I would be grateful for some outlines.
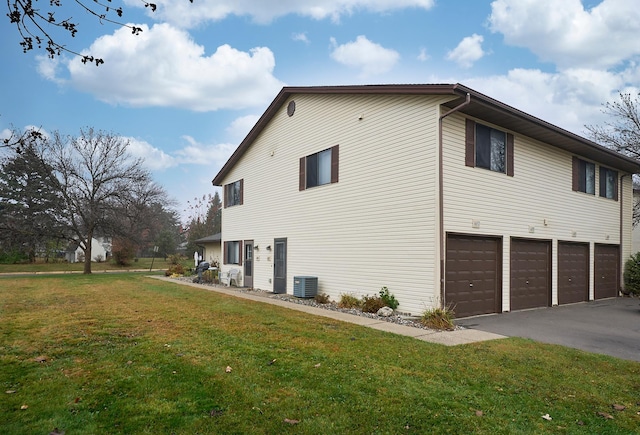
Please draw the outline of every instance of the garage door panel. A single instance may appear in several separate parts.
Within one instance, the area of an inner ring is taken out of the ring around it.
[[[589,296],[589,243],[558,242],[558,303],[563,304],[587,301]]]
[[[620,286],[619,245],[595,245],[594,254],[594,295],[595,299],[614,297],[618,296],[618,291]]]
[[[447,246],[445,294],[445,303],[453,305],[457,317],[462,317],[499,312],[500,305],[501,273],[501,240],[497,238],[456,235],[448,235],[447,240]]]
[[[550,306],[551,281],[550,277],[551,265],[551,242],[529,239],[511,239],[511,263],[510,294],[511,310],[516,310]]]

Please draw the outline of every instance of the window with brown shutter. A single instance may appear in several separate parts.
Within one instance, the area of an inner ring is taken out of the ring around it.
[[[242,179],[231,183],[224,186],[224,206],[225,208],[237,205],[243,205],[243,191],[244,183]]]
[[[223,264],[231,264],[242,265],[242,249],[243,241],[225,241],[223,245]]]
[[[299,167],[299,190],[301,191],[313,187],[329,184],[337,183],[339,179],[339,144],[319,152],[300,158]]]
[[[601,166],[599,172],[599,196],[610,199],[618,201],[618,175],[617,171],[607,168]]]
[[[589,194],[595,195],[595,164],[590,162],[585,161],[574,156],[572,160],[572,190],[582,192]]]
[[[466,119],[465,128],[465,165],[471,167],[477,167],[497,172],[505,173],[509,176],[514,176],[514,135],[476,122],[470,119]]]

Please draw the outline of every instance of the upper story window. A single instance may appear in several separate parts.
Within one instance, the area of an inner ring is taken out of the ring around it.
[[[236,205],[243,205],[243,179],[224,185],[224,208]]]
[[[616,200],[618,199],[618,176],[617,171],[607,168],[600,166],[599,195],[603,197]]]
[[[467,118],[466,123],[466,152],[465,163],[467,166],[484,168],[492,171],[505,173],[510,176],[514,176],[514,162],[513,158],[514,146],[514,138],[512,134],[478,123]]]
[[[299,186],[299,190],[304,190],[313,187],[338,182],[339,156],[339,146],[337,145],[325,150],[300,158]]]
[[[582,160],[576,157],[573,157],[573,190],[590,194],[595,195],[595,164],[593,163]]]

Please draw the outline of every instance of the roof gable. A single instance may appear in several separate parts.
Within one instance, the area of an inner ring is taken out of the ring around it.
[[[445,106],[451,108],[458,106],[469,94],[471,102],[461,109],[460,113],[498,125],[517,133],[557,147],[571,153],[588,158],[616,169],[629,173],[640,173],[640,161],[627,157],[605,147],[505,104],[460,84],[410,84],[408,85],[372,85],[336,86],[284,87],[275,98],[251,130],[212,181],[213,185],[221,186],[224,178],[271,120],[290,96],[297,94],[330,94],[425,95],[449,95],[453,97]]]

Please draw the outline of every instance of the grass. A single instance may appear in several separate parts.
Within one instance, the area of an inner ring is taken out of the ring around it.
[[[48,433],[56,428],[69,434],[138,433],[312,434],[327,433],[386,434],[459,433],[490,434],[573,433],[634,434],[640,426],[640,364],[522,339],[509,339],[452,347],[447,347],[198,289],[135,275],[94,274],[0,278],[0,425],[4,433],[19,434]],[[613,403],[628,407],[623,411],[612,410]],[[601,418],[598,413],[610,414],[614,419]],[[552,421],[541,418],[548,413]]]
[[[437,330],[455,330],[454,315],[453,309],[447,308],[437,308],[426,309],[419,320],[422,324],[429,328]]]
[[[84,263],[80,262],[75,263],[59,262],[51,262],[37,261],[36,263],[16,264],[0,264],[0,273],[5,273],[28,272],[34,273],[61,272],[82,272]],[[141,269],[148,271],[153,265],[153,269],[168,269],[171,264],[162,257],[153,259],[151,258],[140,258],[136,261],[132,262],[130,266],[120,266],[115,264],[110,261],[106,262],[92,262],[92,272],[101,272],[107,270],[120,270],[124,271]],[[186,259],[183,263],[184,268],[194,268],[194,261]]]

